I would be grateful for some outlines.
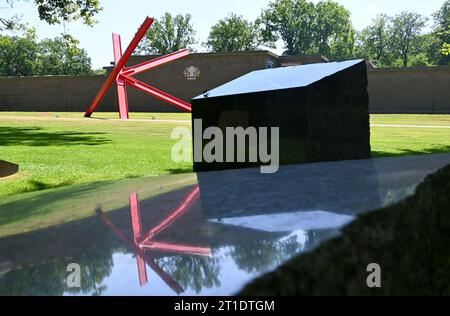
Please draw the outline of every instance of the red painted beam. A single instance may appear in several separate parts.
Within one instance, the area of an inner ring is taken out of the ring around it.
[[[138,80],[125,75],[120,75],[120,77],[124,79],[129,85],[143,92],[153,96],[161,100],[180,108],[185,110],[191,112],[192,110],[191,104],[188,103],[182,100],[172,96],[169,94],[155,88],[149,85]]]
[[[134,237],[136,244],[139,244],[141,241],[142,232],[141,223],[141,219],[139,203],[138,197],[137,193],[134,192],[129,196],[130,212]]]
[[[125,120],[129,119],[129,115],[128,100],[126,89],[126,81],[123,80],[119,78],[116,82],[117,88],[118,97],[119,111],[119,118],[123,120]]]
[[[137,255],[137,264],[139,279],[140,286],[142,287],[148,284],[148,279],[146,267],[146,263],[144,259],[139,255]]]
[[[139,245],[141,237],[142,232],[141,223],[141,219],[139,203],[137,192],[133,192],[129,197],[130,210],[133,230],[134,242],[137,245]],[[146,272],[145,260],[139,255],[137,255],[137,265],[140,285],[143,286],[148,283],[147,270]]]
[[[186,254],[190,254],[204,256],[211,256],[211,249],[208,247],[202,247],[192,246],[186,245],[174,244],[163,242],[152,241],[150,242],[141,244],[141,247],[146,250],[150,250],[166,252],[175,253]]]
[[[185,49],[177,52],[172,53],[168,55],[162,56],[144,63],[126,68],[122,73],[123,75],[130,76],[139,74],[155,68],[174,61],[189,55],[189,49]]]
[[[116,81],[119,109],[119,115],[120,119],[129,119],[128,102],[126,87],[126,82],[118,77]],[[113,45],[115,65],[117,65],[122,57],[122,51],[121,38],[119,34],[113,33]]]
[[[142,258],[149,267],[158,274],[165,283],[169,286],[178,294],[185,292],[181,285],[163,270],[135,243],[126,236],[106,215],[103,211],[97,211],[97,213],[100,217],[103,222],[121,239],[129,246],[135,251],[137,256]]]
[[[200,190],[198,186],[197,186],[173,212],[165,219],[158,225],[152,229],[150,231],[143,239],[142,245],[148,242],[151,243],[151,239],[174,223],[177,220],[192,206],[199,197]]]
[[[123,54],[122,49],[121,41],[121,37],[119,34],[115,33],[114,32],[112,36],[113,38],[113,46],[114,56],[115,66],[119,65],[118,64],[118,63],[122,57]]]
[[[122,70],[134,51],[153,23],[155,19],[147,17],[144,22],[141,26],[128,47],[123,55],[117,63],[115,67],[111,73],[86,112],[84,117],[90,117],[99,105],[106,95],[109,89],[115,81],[119,74]]]

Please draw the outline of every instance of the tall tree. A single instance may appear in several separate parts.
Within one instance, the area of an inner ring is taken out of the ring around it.
[[[446,0],[438,12],[433,15],[435,22],[435,33],[440,42],[441,48],[440,46],[440,51],[442,54],[441,58],[439,61],[440,64],[450,64],[450,0]]]
[[[441,51],[440,50],[442,46],[438,38],[432,33],[427,33],[416,36],[412,43],[410,66],[430,66],[437,65],[442,57]]]
[[[137,54],[168,54],[185,48],[196,43],[195,32],[192,22],[192,18],[190,14],[182,15],[176,15],[174,18],[170,13],[166,13],[161,19],[156,20],[137,49]]]
[[[319,54],[327,56],[332,59],[340,59],[352,57],[355,40],[355,32],[351,22],[351,14],[345,7],[331,0],[317,2],[316,9],[316,25],[314,26],[317,50]]]
[[[18,35],[10,36],[0,35],[0,75],[7,76],[29,76],[35,74],[35,65],[39,47],[37,41],[36,31],[33,28],[25,31],[22,36]]]
[[[91,67],[91,61],[87,53],[84,49],[79,48],[79,41],[71,36],[69,35],[63,35],[54,39],[44,39],[39,45],[39,51],[36,62],[36,68],[35,75],[89,75],[93,73]]]
[[[381,14],[371,21],[373,22],[358,34],[357,55],[371,60],[378,66],[386,66],[390,64],[390,56],[391,22],[391,18],[385,14]]]
[[[310,53],[315,45],[314,30],[314,26],[316,21],[315,6],[313,3],[305,0],[278,0],[270,3],[268,8],[263,14],[262,20],[266,23],[266,32],[270,34],[275,34],[281,37],[285,45],[285,50],[284,54],[289,55],[297,55]]]
[[[95,23],[94,16],[102,10],[99,0],[33,0],[37,8],[40,19],[50,24],[58,24],[64,22],[68,22],[81,19],[85,24],[91,26]],[[5,28],[8,29],[13,29],[18,22],[17,17],[11,18],[0,18],[0,30]],[[12,7],[16,1],[30,1],[28,0],[5,0]]]
[[[249,22],[242,17],[235,14],[231,14],[214,25],[212,28],[206,43],[205,43],[209,50],[213,52],[228,52],[249,51],[253,51],[258,49],[262,46],[273,48],[275,48],[274,42],[264,36],[263,30],[261,26],[261,22],[258,18],[255,22]]]
[[[270,32],[279,36],[284,41],[286,50],[284,54],[322,54],[327,55],[332,58],[341,58],[350,57],[353,52],[355,32],[351,23],[350,12],[342,6],[335,2],[330,0],[322,1],[316,4],[306,0],[277,0],[270,3],[268,8],[263,14],[262,20],[266,22],[266,32]]]
[[[0,35],[0,75],[13,76],[54,75],[85,75],[92,74],[90,59],[84,49],[79,48],[79,42],[69,35],[65,35],[52,39],[46,39],[40,42],[37,39],[36,33],[34,29],[29,29],[24,31],[24,35],[18,35],[10,36]]]
[[[450,56],[450,43],[444,43],[441,52],[442,50],[442,54],[445,56]]]
[[[406,68],[409,64],[409,59],[411,54],[413,41],[420,34],[425,25],[428,19],[417,13],[409,12],[405,11],[395,16],[392,21],[392,47],[395,53],[400,56],[402,65]]]
[[[441,51],[444,56],[449,57],[450,57],[450,25],[445,33],[449,38],[448,42],[444,42],[442,45]]]

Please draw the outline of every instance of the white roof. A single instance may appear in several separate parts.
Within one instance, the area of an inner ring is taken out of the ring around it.
[[[230,95],[242,94],[293,88],[304,87],[336,73],[344,70],[364,61],[363,59],[348,61],[312,64],[268,69],[254,71],[218,87],[212,90],[208,91],[208,97],[216,97]],[[199,95],[193,99],[204,99],[205,95]]]

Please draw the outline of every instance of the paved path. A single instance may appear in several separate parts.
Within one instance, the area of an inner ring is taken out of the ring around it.
[[[162,123],[179,123],[184,124],[191,123],[191,120],[167,120],[145,119],[134,119],[126,120],[105,118],[101,118],[67,117],[31,116],[0,116],[0,120],[32,120],[47,121],[51,120],[68,121],[73,121],[96,122],[121,122],[126,123],[139,122]]]
[[[142,122],[161,123],[191,123],[191,120],[166,120],[140,119],[120,120],[122,119],[100,119],[92,118],[92,120],[105,121],[110,121],[129,122]]]
[[[63,117],[29,116],[1,116],[0,114],[0,119],[9,120],[49,120],[72,121],[99,122],[110,122],[110,121],[127,123],[138,122],[161,123],[172,123],[189,124],[193,122],[191,120],[155,119],[134,119],[126,120],[106,118],[89,118],[91,119],[80,117]],[[371,124],[371,127],[392,128],[405,128],[428,129],[450,129],[450,125],[441,125],[443,126],[436,125],[432,126],[420,125],[391,124],[390,124]]]

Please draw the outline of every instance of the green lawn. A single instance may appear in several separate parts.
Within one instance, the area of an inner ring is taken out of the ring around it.
[[[439,153],[446,153],[450,152],[450,115],[372,115],[371,120],[371,124],[376,125],[396,125],[419,126],[424,126],[428,127],[433,126],[442,128],[428,128],[382,127],[372,126],[371,131],[371,141],[373,157],[383,157],[420,154]]]
[[[84,113],[76,112],[0,112],[0,120],[6,118],[14,118],[20,120],[30,119],[37,120],[46,120],[59,118],[66,119],[72,118],[77,119],[83,118]],[[140,120],[140,119],[153,120],[190,120],[190,114],[184,113],[130,113],[130,118]],[[118,113],[108,112],[104,113],[100,112],[92,114],[92,118],[97,120],[110,119],[118,119],[119,117]]]
[[[100,181],[122,179],[193,171],[190,163],[178,164],[171,161],[171,149],[176,140],[172,140],[170,136],[173,128],[177,126],[190,126],[190,114],[162,114],[148,113],[131,115],[136,121],[105,120],[108,118],[117,118],[117,113],[98,113],[94,119],[82,119],[82,113],[0,113],[0,159],[18,163],[21,169],[19,174],[10,178],[0,180],[0,198],[26,192],[72,185],[87,184]],[[374,157],[382,157],[400,155],[450,152],[450,129],[379,127],[372,127],[372,148]],[[431,126],[450,126],[450,116],[400,115],[372,115],[372,124],[412,125]]]
[[[20,164],[20,173],[11,178],[0,180],[0,197],[26,192],[69,185],[89,183],[100,181],[185,172],[191,171],[192,167],[190,163],[178,164],[171,161],[171,149],[176,140],[171,139],[172,129],[177,126],[190,126],[184,120],[190,120],[190,114],[151,114],[133,115],[134,118],[162,120],[182,120],[177,123],[142,121],[134,122],[130,121],[91,119],[83,119],[81,113],[56,114],[50,113],[26,114],[10,113],[0,113],[0,159]],[[101,118],[118,117],[113,113],[100,113]]]
[[[411,114],[407,115],[372,115],[371,120],[371,124],[381,124],[404,125],[427,126],[450,126],[450,115],[422,115]]]

